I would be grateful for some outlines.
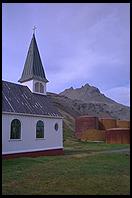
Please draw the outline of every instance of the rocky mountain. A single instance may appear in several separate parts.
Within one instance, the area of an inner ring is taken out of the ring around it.
[[[49,93],[48,92],[48,97],[52,100],[54,104],[58,109],[64,118],[64,128],[68,128],[74,131],[74,126],[75,118],[81,115],[85,115],[101,117],[109,117],[117,119],[125,120],[129,120],[130,118],[130,108],[124,105],[120,104],[109,98],[100,92],[98,88],[91,86],[87,84],[81,87],[82,88],[73,89],[73,87],[70,88],[65,90],[59,94]]]
[[[86,84],[80,88],[74,89],[72,88],[74,87],[68,88],[70,89],[65,89],[64,91],[59,94],[60,95],[61,95],[65,96],[74,100],[76,99],[82,101],[86,103],[102,103],[113,104],[117,103],[113,100],[107,97],[103,94],[101,93],[99,89],[93,86],[88,85],[90,84]]]

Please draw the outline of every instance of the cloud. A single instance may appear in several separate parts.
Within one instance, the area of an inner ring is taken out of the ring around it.
[[[130,106],[130,88],[128,84],[127,86],[117,87],[115,87],[111,89],[109,89],[105,91],[105,95],[118,102],[119,103],[123,104],[127,106]]]
[[[108,3],[83,3],[85,4],[78,3],[74,4],[70,3],[50,4],[46,4],[13,4],[9,5],[7,4],[3,6],[2,19],[2,43],[3,47],[2,60],[3,58],[2,67],[2,75],[3,79],[16,82],[20,78],[32,34],[32,28],[35,24],[37,26],[36,37],[43,65],[45,70],[46,76],[49,81],[48,86],[48,91],[57,93],[62,91],[70,86],[79,87],[86,83],[90,83],[92,85],[97,87],[101,90],[109,90],[113,87],[121,87],[128,83],[130,78],[130,4]],[[12,69],[12,75],[9,74]],[[20,25],[24,23],[24,27]]]
[[[59,18],[59,23],[60,27],[56,28],[55,31],[59,32],[58,30],[61,26],[59,37],[54,34],[52,39],[55,41],[49,40],[53,44],[51,49],[49,48],[47,52],[48,61],[45,63],[50,65],[49,70],[47,66],[49,78],[50,78],[56,82],[56,88],[61,89],[65,89],[68,82],[71,82],[71,86],[76,82],[80,82],[80,86],[82,82],[90,83],[90,82],[96,86],[100,86],[104,89],[113,87],[121,85],[128,82],[129,78],[129,67],[130,63],[129,59],[130,55],[129,48],[130,44],[129,31],[129,20],[126,16],[125,12],[123,12],[124,8],[122,5],[108,6],[102,4],[102,6],[97,5],[95,6],[86,4],[85,7],[78,7],[79,5],[75,7],[70,7],[69,12],[66,12],[67,8],[66,8],[60,13],[62,17]],[[120,21],[124,16],[125,20]],[[105,11],[104,8],[108,8]],[[120,11],[121,8],[122,14]]]

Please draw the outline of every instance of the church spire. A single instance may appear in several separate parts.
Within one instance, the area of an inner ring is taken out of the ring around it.
[[[44,69],[42,63],[39,52],[35,36],[35,28],[37,27],[34,27],[33,37],[32,38],[29,48],[25,63],[21,78],[20,78],[18,82],[22,83],[24,85],[28,86],[32,92],[44,95],[46,95],[46,84],[48,81],[45,75]]]
[[[35,33],[33,33],[33,35],[29,48],[25,63],[22,75],[18,82],[22,83],[28,81],[32,79],[36,80],[40,80],[46,83],[47,82],[49,81],[46,78],[44,70],[40,56],[39,51],[37,45],[36,39],[35,37]],[[35,28],[34,26],[34,32],[35,30],[36,26]]]

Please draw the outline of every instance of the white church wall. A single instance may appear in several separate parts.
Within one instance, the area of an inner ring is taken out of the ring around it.
[[[27,86],[33,93],[33,80],[31,80],[29,81],[24,82],[21,84]]]
[[[63,148],[63,131],[62,127],[63,123],[61,118],[49,118],[41,116],[36,116],[38,117],[32,116],[26,116],[7,114],[3,114],[2,117],[2,154],[18,153],[22,152],[26,152],[43,150],[54,149],[58,149]],[[19,140],[11,140],[10,137],[10,133],[11,123],[13,119],[19,119],[21,123],[21,139]],[[40,120],[44,122],[44,139],[36,139],[36,122]],[[55,123],[58,123],[58,131],[56,131],[54,127]]]
[[[31,92],[43,95],[46,95],[46,83],[41,81],[36,80],[32,79],[34,80],[30,80],[22,83],[22,85],[27,86],[31,91]],[[37,92],[35,90],[35,83],[38,82],[42,84],[43,86],[43,93]]]

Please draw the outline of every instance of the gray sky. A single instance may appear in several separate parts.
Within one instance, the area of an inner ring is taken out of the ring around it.
[[[130,3],[45,3],[3,3],[2,6],[2,79],[5,80],[16,83],[20,77],[23,69],[27,53],[32,37],[33,32],[32,29],[34,25],[37,27],[36,32],[36,38],[42,62],[45,70],[46,76],[49,81],[47,88],[48,91],[58,93],[69,87],[77,88],[87,83],[100,89],[102,93],[118,102],[126,105],[130,105]]]

